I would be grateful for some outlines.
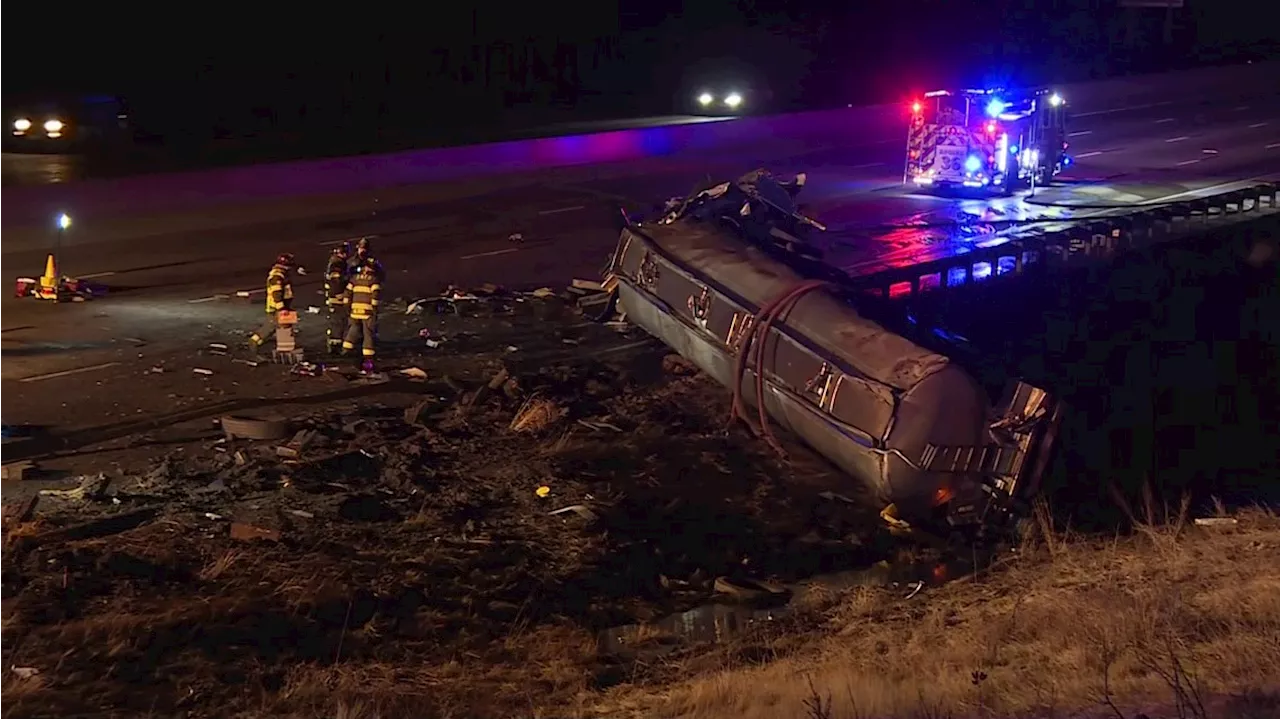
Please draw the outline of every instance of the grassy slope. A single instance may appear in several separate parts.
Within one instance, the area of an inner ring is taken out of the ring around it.
[[[777,650],[778,658],[764,663],[734,662],[743,652],[725,648],[720,669],[690,675],[675,666],[663,676],[686,678],[619,690],[599,704],[605,716],[633,715],[747,719],[770,717],[835,717],[1132,716],[1140,709],[1154,716],[1280,716],[1280,518],[1260,511],[1240,515],[1231,527],[1202,527],[1179,520],[1156,530],[1147,526],[1135,536],[1106,540],[1045,533],[1003,571],[979,580],[950,585],[905,599],[903,591],[860,589],[822,604],[819,634],[801,641],[785,634],[766,639]]]

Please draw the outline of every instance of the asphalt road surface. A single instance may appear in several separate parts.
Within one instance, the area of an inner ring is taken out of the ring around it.
[[[295,285],[304,302],[319,290],[319,274],[330,246],[346,237],[377,234],[377,250],[390,271],[387,293],[407,297],[433,294],[449,283],[464,286],[492,282],[512,287],[554,286],[576,277],[597,277],[614,245],[617,206],[643,210],[667,196],[685,193],[700,181],[728,179],[762,164],[779,173],[809,172],[809,184],[801,199],[831,228],[828,240],[836,262],[855,272],[972,242],[972,232],[957,233],[957,225],[1064,219],[1092,215],[1109,207],[1183,199],[1243,179],[1280,173],[1280,99],[1261,89],[1259,98],[1220,106],[1185,100],[1081,112],[1073,118],[1070,141],[1076,164],[1063,182],[1028,197],[956,200],[925,195],[901,187],[905,131],[900,126],[850,127],[844,136],[781,140],[761,137],[759,152],[712,151],[612,165],[582,166],[353,195],[349,207],[328,199],[307,219],[248,224],[234,229],[173,232],[177,216],[123,218],[95,235],[70,233],[58,254],[61,272],[110,285],[111,297],[88,303],[55,306],[6,296],[3,300],[3,376],[6,404],[55,382],[16,382],[23,378],[116,362],[146,361],[146,353],[190,343],[194,329],[248,330],[261,319],[261,306],[234,297],[238,290],[253,290],[259,303],[264,275],[277,252],[292,251],[313,271]],[[3,258],[8,277],[40,275],[51,238],[7,229]],[[109,383],[114,365],[85,375]],[[524,243],[509,242],[511,232],[522,232]],[[239,212],[234,208],[202,212]]]
[[[52,152],[35,152],[7,151],[0,155],[0,184],[4,187],[38,186],[123,177],[150,172],[170,172],[181,169],[193,169],[186,166],[178,167],[172,158],[154,156],[164,148],[135,147],[132,156],[123,157],[107,155],[102,157]],[[510,134],[512,139],[602,132],[639,128],[664,127],[722,121],[730,118],[684,115],[668,115],[595,121],[565,122]],[[236,149],[233,141],[226,149],[232,153]]]

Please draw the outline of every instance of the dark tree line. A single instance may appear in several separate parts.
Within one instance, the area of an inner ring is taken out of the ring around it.
[[[405,131],[455,126],[540,124],[549,121],[671,112],[673,99],[701,78],[746,76],[771,90],[779,109],[891,99],[928,84],[1073,80],[1276,51],[1275,27],[1280,26],[1280,5],[1240,0],[1190,0],[1176,13],[1121,8],[1118,0],[901,0],[893,4],[766,0],[623,0],[602,3],[437,5],[396,13],[378,6],[341,13],[319,9],[272,18],[236,12],[211,13],[196,27],[174,7],[161,6],[134,27],[111,35],[82,28],[65,43],[99,48],[64,68],[63,75],[83,80],[96,75],[97,87],[129,96],[137,121],[173,136],[304,134],[322,130],[367,135],[395,127]],[[167,23],[178,31],[155,32]]]

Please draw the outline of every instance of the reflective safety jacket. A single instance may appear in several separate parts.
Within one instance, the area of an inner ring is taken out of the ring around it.
[[[350,273],[347,257],[335,254],[330,256],[325,275],[324,286],[326,298],[326,304],[330,306],[345,304],[345,295]]]
[[[290,304],[293,298],[293,292],[288,267],[280,264],[275,264],[268,273],[266,284],[266,313],[272,313],[284,309]]]
[[[379,303],[380,289],[380,280],[376,271],[366,266],[361,268],[351,279],[346,288],[345,299],[350,308],[350,318],[354,320],[369,319],[376,314]]]

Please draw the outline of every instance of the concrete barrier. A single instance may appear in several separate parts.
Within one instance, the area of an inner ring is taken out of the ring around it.
[[[495,143],[470,146],[134,177],[45,186],[4,188],[4,228],[39,228],[59,211],[72,211],[78,219],[99,223],[117,218],[276,202],[479,177],[544,171],[551,169],[750,148],[763,153],[769,143],[805,141],[815,143],[885,131],[903,121],[903,108],[893,104],[856,108]],[[1274,93],[1279,63],[1258,63],[1250,65],[1198,69],[1184,72],[1123,78],[1064,86],[1076,113],[1095,113],[1130,108],[1160,101],[1194,101]],[[214,227],[230,227],[245,223],[239,212],[223,212]],[[269,219],[285,220],[304,216],[298,202],[289,202],[291,209]],[[211,229],[206,220],[200,229]],[[261,213],[251,213],[259,222]]]

